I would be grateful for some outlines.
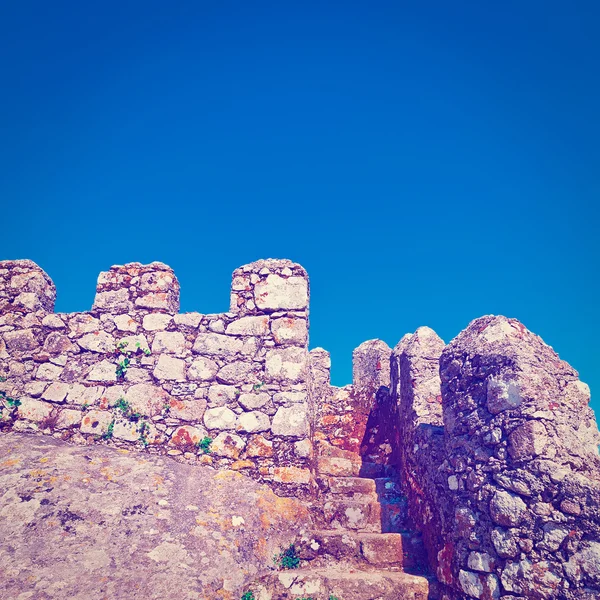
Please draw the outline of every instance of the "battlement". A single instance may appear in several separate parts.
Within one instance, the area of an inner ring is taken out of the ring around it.
[[[312,480],[309,468],[311,446],[308,437],[308,315],[309,285],[306,270],[291,261],[268,259],[242,266],[233,272],[230,311],[222,314],[179,313],[180,286],[174,271],[162,262],[121,264],[99,274],[93,307],[87,313],[53,313],[56,290],[51,278],[32,261],[0,261],[0,374],[5,379],[3,391],[21,402],[10,418],[14,429],[43,432],[79,443],[97,441],[125,446],[134,445],[226,469],[233,468],[297,494],[309,489]],[[3,423],[8,424],[8,410],[4,410]]]

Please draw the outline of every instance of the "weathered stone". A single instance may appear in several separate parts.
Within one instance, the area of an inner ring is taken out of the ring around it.
[[[193,352],[199,354],[212,356],[231,357],[238,353],[242,353],[243,349],[243,341],[236,337],[214,333],[200,333],[196,338],[193,347]]]
[[[176,429],[169,442],[169,445],[173,446],[189,448],[195,448],[200,441],[205,437],[205,433],[200,429],[190,426],[181,426]]]
[[[27,396],[34,398],[40,397],[48,385],[47,382],[37,381],[32,381],[25,385],[24,389]]]
[[[307,319],[281,318],[273,321],[271,325],[271,330],[276,343],[280,345],[292,345],[305,346],[308,339]]]
[[[81,421],[81,433],[101,435],[106,433],[111,422],[113,422],[113,418],[112,413],[105,411],[91,410],[86,412]]]
[[[309,469],[290,466],[291,467],[275,467],[273,471],[273,480],[280,483],[303,484],[308,484],[311,480],[311,474]]]
[[[130,406],[132,411],[139,413],[144,416],[152,417],[161,414],[169,403],[170,399],[169,394],[160,388],[149,384],[142,383],[131,386],[127,391],[124,397]]]
[[[102,395],[105,387],[99,386],[86,387],[80,384],[71,384],[66,399],[67,403],[73,404],[90,406],[96,404]]]
[[[246,316],[238,319],[230,323],[225,330],[227,334],[232,335],[255,336],[262,336],[268,333],[269,318],[266,316]]]
[[[390,386],[390,364],[391,350],[387,344],[380,340],[368,340],[362,344],[353,351],[353,387],[356,394],[373,395],[382,386]]]
[[[138,441],[140,438],[141,427],[139,422],[133,422],[119,419],[115,421],[113,428],[113,437],[122,440],[132,442]]]
[[[67,336],[56,331],[49,334],[46,338],[43,348],[44,352],[51,354],[60,354],[79,350],[77,348]]]
[[[43,363],[37,370],[36,374],[36,378],[40,380],[50,381],[54,381],[59,379],[63,371],[63,368],[49,363]]]
[[[196,381],[210,381],[214,379],[219,368],[216,362],[206,357],[197,357],[191,364],[188,369],[188,379]]]
[[[363,534],[360,539],[360,552],[367,562],[373,565],[379,566],[396,564],[399,558],[404,555],[402,540],[402,536],[398,535],[374,534]]]
[[[24,352],[35,349],[38,345],[38,344],[32,329],[22,329],[24,330],[10,331],[6,332],[3,334],[6,345],[10,351]]]
[[[306,371],[308,357],[308,353],[303,349],[295,347],[271,349],[266,354],[265,366],[266,368],[265,375],[269,381],[275,381],[296,383],[302,380]]]
[[[279,407],[273,419],[272,426],[273,435],[299,437],[304,437],[308,432],[308,418],[305,405],[298,404],[291,407]]]
[[[500,597],[500,589],[497,577],[494,575],[483,575],[469,571],[461,570],[459,573],[459,580],[463,591],[471,597],[476,598],[494,599]]]
[[[221,432],[212,442],[210,447],[211,453],[217,456],[221,456],[233,459],[238,459],[245,446],[245,441],[240,437],[234,434],[223,432]]]
[[[552,552],[556,552],[570,531],[567,527],[559,525],[555,523],[550,522],[543,525],[544,536],[543,540],[537,544],[537,547]]]
[[[222,383],[227,384],[240,384],[251,383],[256,380],[255,372],[257,368],[257,364],[241,361],[236,361],[223,366],[217,374],[217,380]]]
[[[508,451],[511,457],[516,460],[521,460],[534,457],[542,453],[548,441],[546,427],[539,421],[528,421],[509,434],[509,440]]]
[[[135,335],[131,335],[122,337],[119,341],[119,345],[124,345],[123,350],[125,352],[130,352],[134,355],[138,354],[140,350],[141,351],[149,351],[149,347],[147,339],[144,334],[139,334]]]
[[[582,575],[586,575],[595,586],[600,586],[600,542],[590,541],[582,544],[581,548],[569,559],[566,569],[568,577],[575,581],[579,581]]]
[[[293,404],[304,403],[307,401],[307,396],[306,392],[281,392],[274,395],[273,397],[274,403],[280,405],[289,406]]]
[[[547,598],[553,598],[557,586],[560,581],[560,577],[553,573],[547,561],[541,561],[534,563],[527,559],[522,559],[521,561],[507,564],[502,573],[501,578],[502,585],[506,591],[525,595],[526,597]]]
[[[497,528],[491,531],[491,539],[498,556],[505,558],[511,558],[516,556],[519,551],[514,537],[510,531]]]
[[[256,435],[251,437],[246,446],[246,453],[248,457],[257,458],[267,458],[273,456],[273,443],[260,435]]]
[[[129,332],[134,333],[137,331],[139,324],[133,317],[127,314],[120,314],[113,318],[117,330],[124,332]]]
[[[238,390],[233,386],[216,384],[210,386],[208,394],[208,400],[211,407],[220,407],[234,401],[238,394]]]
[[[258,411],[253,411],[240,414],[237,421],[236,430],[251,433],[270,430],[270,421],[268,416]]]
[[[81,348],[94,352],[101,353],[107,353],[113,351],[115,347],[115,340],[111,335],[103,331],[99,331],[92,333],[86,334],[77,340],[77,342]]]
[[[153,375],[158,379],[181,381],[185,381],[185,360],[163,354],[159,356],[155,369],[154,367]]]
[[[89,381],[112,382],[116,382],[116,364],[107,360],[103,360],[93,366],[87,378]]]
[[[22,398],[21,403],[18,408],[18,414],[19,418],[35,422],[42,422],[49,416],[53,409],[52,405],[41,401],[28,398]]]
[[[511,527],[519,526],[527,510],[527,506],[520,497],[516,496],[505,491],[500,490],[495,493],[490,502],[490,514],[494,522],[500,525]]]
[[[80,410],[68,409],[62,409],[59,414],[56,423],[55,428],[60,430],[63,429],[67,429],[79,426],[82,420],[82,413]]]
[[[22,306],[31,311],[42,309],[43,307],[42,303],[40,299],[35,293],[31,292],[24,292],[15,297],[13,303],[18,306]]]
[[[72,316],[69,320],[70,337],[78,337],[86,333],[92,333],[101,330],[101,321],[89,314],[79,313]]]
[[[297,310],[306,308],[308,304],[308,284],[307,280],[301,277],[294,277],[284,278],[274,274],[269,274],[266,279],[257,283],[254,288],[254,301],[257,307],[262,310],[275,310],[288,309]]]
[[[180,356],[184,355],[185,351],[185,339],[182,333],[178,332],[172,332],[160,331],[155,335],[152,347],[152,353],[168,353]]]
[[[296,455],[302,458],[310,458],[312,455],[312,444],[309,439],[305,439],[294,443],[294,451]]]
[[[118,290],[101,292],[97,292],[95,298],[93,305],[92,310],[96,312],[129,312],[132,308],[132,304],[130,300],[129,291],[126,289],[120,289]]]
[[[250,278],[246,276],[235,276],[232,280],[231,290],[240,291],[247,291],[251,290]]]
[[[207,405],[206,400],[200,399],[190,401],[171,399],[169,403],[169,416],[173,418],[180,419],[186,421],[193,421],[198,422],[202,421]]]
[[[202,319],[202,314],[195,312],[190,313],[176,314],[173,318],[176,325],[179,326],[191,328],[197,328],[200,323]]]
[[[225,430],[230,430],[235,428],[236,420],[236,415],[233,411],[226,407],[208,408],[204,415],[204,424],[208,429]]]
[[[269,403],[270,397],[268,393],[264,392],[257,393],[243,393],[238,397],[238,401],[241,406],[247,410],[253,410],[264,406]]]
[[[487,382],[487,409],[494,415],[506,410],[516,408],[521,405],[523,400],[520,394],[518,384],[512,381],[497,380],[492,377]]]
[[[101,408],[113,407],[121,398],[125,398],[125,390],[123,386],[119,385],[112,385],[104,388],[100,398],[99,403]],[[143,395],[144,388],[140,388],[140,394]]]
[[[69,384],[57,382],[50,385],[45,391],[42,395],[42,399],[57,403],[61,403],[65,401],[67,395],[70,389]]]
[[[64,321],[56,314],[50,314],[45,316],[42,320],[42,325],[49,328],[54,329],[60,329],[65,327]]]
[[[487,573],[492,572],[493,566],[493,561],[489,554],[475,551],[470,551],[468,558],[468,566],[470,570],[477,571],[485,572]]]
[[[214,319],[210,321],[208,325],[208,329],[213,332],[218,333],[220,334],[225,332],[225,324],[223,320],[221,319]]]
[[[165,330],[169,324],[173,320],[173,316],[167,314],[161,313],[151,313],[144,316],[142,324],[143,328],[147,331],[152,331]]]

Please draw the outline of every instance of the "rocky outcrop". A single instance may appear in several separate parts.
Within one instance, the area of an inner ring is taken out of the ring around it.
[[[0,435],[0,563],[1,599],[63,600],[67,598],[84,598],[91,600],[138,598],[153,600],[175,597],[185,600],[210,599],[239,600],[251,581],[270,570],[273,556],[289,545],[291,540],[310,529],[309,507],[302,500],[278,497],[271,488],[233,471],[218,471],[206,466],[181,464],[166,457],[121,451],[97,444],[85,447],[64,443],[51,437],[11,432]]]

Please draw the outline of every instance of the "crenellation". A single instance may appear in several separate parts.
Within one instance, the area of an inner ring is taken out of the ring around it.
[[[6,357],[0,371],[11,383],[11,393],[25,400],[9,421],[3,416],[4,426],[53,434],[73,441],[106,443],[119,446],[135,445],[149,452],[160,452],[228,470],[238,460],[236,468],[262,481],[270,481],[281,494],[309,494],[310,482],[304,473],[289,472],[284,478],[282,468],[307,469],[307,457],[294,452],[294,443],[308,442],[307,409],[308,278],[303,268],[289,261],[267,260],[237,269],[232,288],[239,288],[239,272],[248,282],[248,291],[259,306],[246,303],[234,311],[219,314],[179,313],[179,284],[173,271],[164,263],[117,265],[99,275],[94,305],[89,313],[55,314],[40,310],[28,314],[19,308],[2,310],[2,355]],[[8,276],[28,277],[28,288],[47,295],[54,288],[49,278],[31,261],[5,261],[3,297],[15,298]],[[259,434],[274,451],[249,457],[245,450],[249,440]],[[207,436],[215,443],[209,454],[194,446]],[[36,397],[27,397],[26,390],[36,391]],[[78,406],[81,418],[74,418]]]

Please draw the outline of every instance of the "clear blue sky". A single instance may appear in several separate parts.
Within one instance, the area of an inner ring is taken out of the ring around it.
[[[32,258],[50,274],[58,288],[57,311],[83,311],[91,307],[97,272],[125,262],[161,260],[174,267],[182,286],[182,310],[227,311],[231,270],[261,257],[288,257],[304,265],[312,278],[311,347],[322,346],[332,352],[334,384],[350,382],[352,349],[366,339],[380,337],[393,346],[404,333],[429,324],[448,342],[475,317],[490,313],[516,317],[558,351],[592,387],[593,405],[600,414],[599,224],[600,174],[600,3],[590,2],[215,2],[1,2],[0,6],[0,196],[2,203],[2,258]]]

